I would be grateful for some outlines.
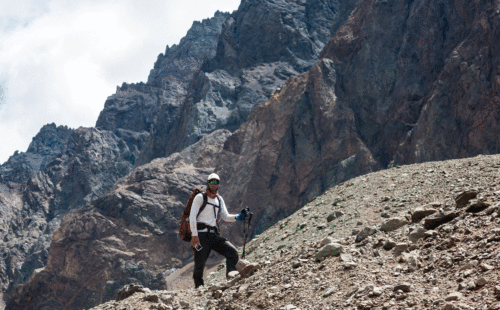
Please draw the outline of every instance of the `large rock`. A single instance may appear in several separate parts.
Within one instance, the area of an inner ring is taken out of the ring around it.
[[[405,220],[401,218],[392,218],[388,220],[387,220],[381,224],[380,230],[384,232],[388,232],[396,230],[409,223]]]
[[[408,238],[411,242],[415,243],[420,239],[425,237],[425,232],[428,231],[420,226],[417,226],[409,233]]]
[[[456,201],[457,208],[462,208],[466,206],[470,200],[475,198],[477,196],[478,192],[476,191],[466,191],[460,194],[455,198],[455,203]]]
[[[367,238],[369,236],[375,234],[377,230],[376,227],[366,226],[362,231],[358,233],[356,237],[355,242],[360,242]]]
[[[335,243],[330,243],[320,248],[316,254],[316,259],[322,259],[333,256],[339,256],[342,252],[343,254],[343,246],[339,244]]]
[[[416,223],[420,221],[424,218],[437,212],[437,211],[438,210],[429,208],[421,207],[417,207],[413,212],[411,216],[413,224],[414,223]]]
[[[424,220],[423,226],[425,229],[432,230],[443,224],[451,221],[455,218],[459,216],[459,212],[455,211],[445,211],[447,212],[442,212],[436,213],[428,217]]]

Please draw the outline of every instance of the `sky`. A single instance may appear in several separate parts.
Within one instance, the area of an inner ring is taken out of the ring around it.
[[[213,17],[216,11],[232,12],[238,8],[241,0],[182,0],[145,1],[119,0],[80,1],[62,0],[0,0],[0,164],[4,163],[15,151],[25,152],[33,138],[44,124],[54,123],[58,126],[65,125],[71,128],[94,127],[95,123],[107,97],[113,94],[123,82],[132,83],[145,82],[159,54],[164,52],[167,45],[178,44],[194,22]]]

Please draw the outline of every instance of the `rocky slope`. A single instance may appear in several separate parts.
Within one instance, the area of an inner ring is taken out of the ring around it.
[[[500,309],[500,288],[497,283],[500,276],[500,155],[494,155],[400,166],[356,177],[332,188],[290,216],[282,220],[246,244],[246,259],[258,269],[248,273],[242,268],[242,275],[235,271],[233,280],[225,281],[224,263],[206,278],[206,286],[196,290],[192,288],[175,291],[154,290],[138,286],[122,289],[115,300],[99,305],[91,310],[136,309],[426,309]]]
[[[181,111],[177,120],[173,109],[167,105],[162,106],[148,142],[141,154],[140,164],[148,162],[152,159],[167,156],[173,152],[177,152],[197,141],[205,135],[219,128],[224,128],[233,132],[245,121],[258,103],[265,101],[291,76],[307,71],[316,61],[321,50],[339,26],[345,22],[359,0],[340,1],[324,0],[297,1],[293,0],[280,0],[276,1],[262,0],[257,1],[243,0],[237,10],[227,18],[222,27],[215,57],[207,59],[197,73],[193,77],[185,100],[180,107]]]
[[[36,267],[45,264],[43,257],[49,257],[46,268],[38,271],[26,285],[18,287],[10,305],[14,309],[36,307],[77,309],[82,301],[89,307],[112,298],[121,285],[133,282],[155,288],[163,285],[161,273],[188,260],[187,256],[179,255],[181,243],[172,243],[180,212],[190,190],[210,172],[217,171],[224,180],[222,194],[234,214],[247,204],[255,214],[251,236],[261,233],[329,188],[357,176],[399,164],[473,156],[479,153],[490,154],[498,152],[498,47],[499,3],[481,0],[471,2],[431,0],[398,1],[386,0],[363,0],[314,61],[325,33],[322,23],[331,23],[333,31],[339,25],[338,12],[349,12],[345,7],[337,10],[323,1],[268,1],[254,7],[241,3],[242,16],[235,13],[224,21],[215,58],[205,61],[202,70],[195,72],[189,88],[182,103],[163,104],[161,112],[152,107],[169,91],[160,88],[171,79],[158,70],[150,80],[153,85],[125,85],[110,103],[98,122],[102,129],[80,129],[71,134],[76,138],[43,172],[35,174],[24,188],[14,183],[2,183],[2,209],[10,213],[11,223],[3,225],[9,246],[2,245],[3,263],[0,275],[4,287],[24,283]],[[191,143],[218,128],[218,124],[231,125],[229,108],[242,109],[247,99],[254,104],[267,99],[227,129],[232,130],[245,121],[234,133],[219,131],[195,146]],[[48,239],[65,213],[88,203],[88,207],[70,214],[57,234],[51,250],[47,253]],[[152,162],[118,182],[110,194],[104,196],[117,179],[129,173],[133,165],[172,153],[171,157]],[[223,233],[233,236],[235,245],[241,245],[240,226],[223,227]],[[43,230],[42,246],[34,247],[34,237],[25,237]],[[147,258],[145,253],[153,247],[167,251]],[[32,248],[35,263],[24,263]],[[37,212],[48,218],[45,222],[35,221]],[[58,290],[39,292],[57,282]],[[321,23],[313,25],[306,22],[311,15]],[[263,16],[266,27],[252,21]],[[128,111],[145,109],[144,117]],[[267,40],[273,40],[274,46],[261,47]],[[192,148],[174,154],[190,143]],[[255,47],[255,54],[242,48]],[[280,41],[280,34],[285,36],[287,45]],[[260,12],[259,6],[266,8],[269,14]],[[213,138],[215,147],[206,150]],[[157,113],[159,121],[151,126]],[[162,268],[172,257],[174,262]]]
[[[18,155],[3,166],[3,183],[10,193],[2,198],[2,209],[8,221],[3,221],[4,243],[0,245],[6,263],[0,273],[2,277],[2,291],[9,295],[15,286],[25,282],[32,274],[34,270],[45,265],[52,232],[58,227],[63,216],[107,193],[116,180],[130,172],[132,165],[136,165],[138,156],[151,132],[155,132],[155,128],[168,128],[185,110],[179,111],[179,106],[187,92],[187,88],[203,63],[215,56],[223,21],[227,20],[229,14],[217,12],[213,18],[194,23],[187,35],[179,44],[167,48],[166,52],[158,57],[147,83],[125,84],[117,89],[117,93],[108,98],[96,124],[96,128],[79,129],[69,137],[70,131],[57,143],[46,140],[51,146],[45,149],[38,146]],[[310,40],[315,47],[314,52],[304,54],[310,66],[331,33],[349,13],[354,6],[354,2],[341,6],[337,3],[316,1],[309,4],[298,3],[289,8],[284,3],[262,2],[263,6],[271,8],[277,17],[281,9],[292,14],[292,20],[289,15],[286,19],[297,24],[288,27],[288,32],[296,32],[300,38]],[[244,11],[233,16],[247,24],[251,15],[259,11],[247,4]],[[292,43],[297,51],[297,42],[289,40],[281,44],[283,49]],[[155,125],[160,107],[164,107],[160,118],[161,126]],[[239,53],[248,53],[244,48],[255,48],[251,45],[238,48]],[[9,181],[26,184],[26,187],[5,183]],[[258,69],[252,77],[258,80],[261,73]],[[218,67],[224,65],[220,58],[225,56],[219,53]],[[272,28],[258,30],[273,34]],[[304,31],[310,26],[314,31],[310,34]],[[282,76],[275,86],[283,82],[286,76]],[[42,159],[37,154],[48,151]],[[312,25],[307,25],[307,19],[313,20]],[[335,26],[329,29],[333,17]],[[52,130],[52,125],[41,131]],[[267,61],[261,56],[259,61]],[[244,30],[250,33],[253,28]]]

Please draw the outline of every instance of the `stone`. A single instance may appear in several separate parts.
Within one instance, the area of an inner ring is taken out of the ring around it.
[[[445,297],[445,301],[455,301],[459,300],[463,298],[462,294],[458,292],[453,292],[449,294]]]
[[[408,243],[397,243],[394,248],[394,254],[395,256],[399,256],[400,254],[408,249]]]
[[[384,232],[388,232],[396,230],[405,225],[409,223],[405,220],[401,218],[392,218],[383,222],[380,228],[380,230]]]
[[[330,296],[337,291],[337,288],[335,287],[329,287],[329,289],[328,287],[324,293],[323,293],[322,297],[325,298]]]
[[[411,216],[412,222],[415,223],[419,222],[420,221],[424,218],[437,212],[437,210],[433,209],[427,209],[423,207],[419,207],[414,210]]]
[[[391,239],[388,239],[384,242],[383,247],[384,249],[389,250],[390,250],[396,246],[396,242]]]
[[[376,227],[366,226],[362,231],[357,234],[355,241],[357,243],[362,241],[369,236],[374,234],[377,230]]]
[[[328,215],[327,220],[327,222],[330,222],[337,218],[338,218],[344,214],[340,211],[336,211]]]
[[[437,237],[439,235],[437,231],[433,230],[428,230],[424,232],[424,238],[430,238]]]
[[[352,269],[357,267],[357,264],[354,262],[352,261],[347,262],[343,263],[343,268],[347,270]]]
[[[341,255],[340,253],[340,260],[344,262],[352,262],[353,260],[352,256],[349,254],[342,253]]]
[[[339,256],[343,251],[343,246],[339,244],[335,243],[330,243],[320,248],[316,255],[316,259],[322,259],[333,256]]]
[[[500,211],[500,203],[496,203],[495,205],[488,207],[485,211],[484,210],[485,214],[490,215],[498,211],[499,209]]]
[[[411,288],[411,284],[407,282],[402,282],[404,283],[399,283],[395,285],[393,289],[395,292],[399,290],[403,291],[404,292],[410,292]]]
[[[480,278],[475,281],[475,285],[478,287],[481,287],[487,284],[489,282],[483,277]]]
[[[484,202],[475,199],[473,200],[472,200],[470,204],[466,209],[465,211],[471,213],[478,213],[482,211],[487,209],[490,205]]]
[[[494,267],[490,265],[485,263],[481,263],[479,266],[483,272],[489,271],[494,269]]]
[[[441,309],[442,310],[460,310],[460,308],[455,305],[451,303],[446,303],[446,305],[445,303]]]
[[[128,284],[123,287],[123,288],[119,290],[117,294],[116,301],[124,300],[125,299],[138,292],[145,292],[145,290],[143,286],[141,285],[132,284]]]
[[[408,236],[409,241],[410,241],[413,243],[415,243],[420,239],[425,237],[425,234],[427,230],[420,226],[418,226],[413,230],[412,230]]]
[[[447,223],[451,221],[455,218],[459,216],[459,212],[449,211],[447,212],[442,212],[436,213],[424,219],[423,227],[426,229],[432,230],[438,227],[443,224]]]
[[[324,246],[325,245],[333,242],[333,238],[329,237],[328,237],[324,239],[320,242],[321,247],[322,246]]]
[[[254,274],[254,272],[260,269],[259,265],[256,263],[250,263],[239,271],[242,278],[247,278]]]
[[[458,209],[463,208],[468,204],[469,200],[473,199],[474,198],[478,195],[478,192],[476,191],[466,191],[456,196],[455,201]]]

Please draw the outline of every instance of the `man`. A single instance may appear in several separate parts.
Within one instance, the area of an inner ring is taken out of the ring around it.
[[[216,233],[217,220],[220,214],[222,220],[227,222],[242,221],[248,215],[248,211],[243,209],[241,214],[229,214],[221,196],[217,194],[220,180],[217,174],[213,173],[209,175],[207,182],[207,205],[197,218],[196,217],[203,203],[203,193],[198,194],[194,199],[192,205],[189,219],[192,236],[191,244],[195,249],[200,243],[203,249],[199,250],[194,249],[194,256],[195,266],[193,276],[195,288],[204,285],[203,276],[203,272],[206,261],[212,249],[218,253],[226,257],[226,279],[229,272],[236,270],[236,265],[239,259],[236,248],[225,238]]]

